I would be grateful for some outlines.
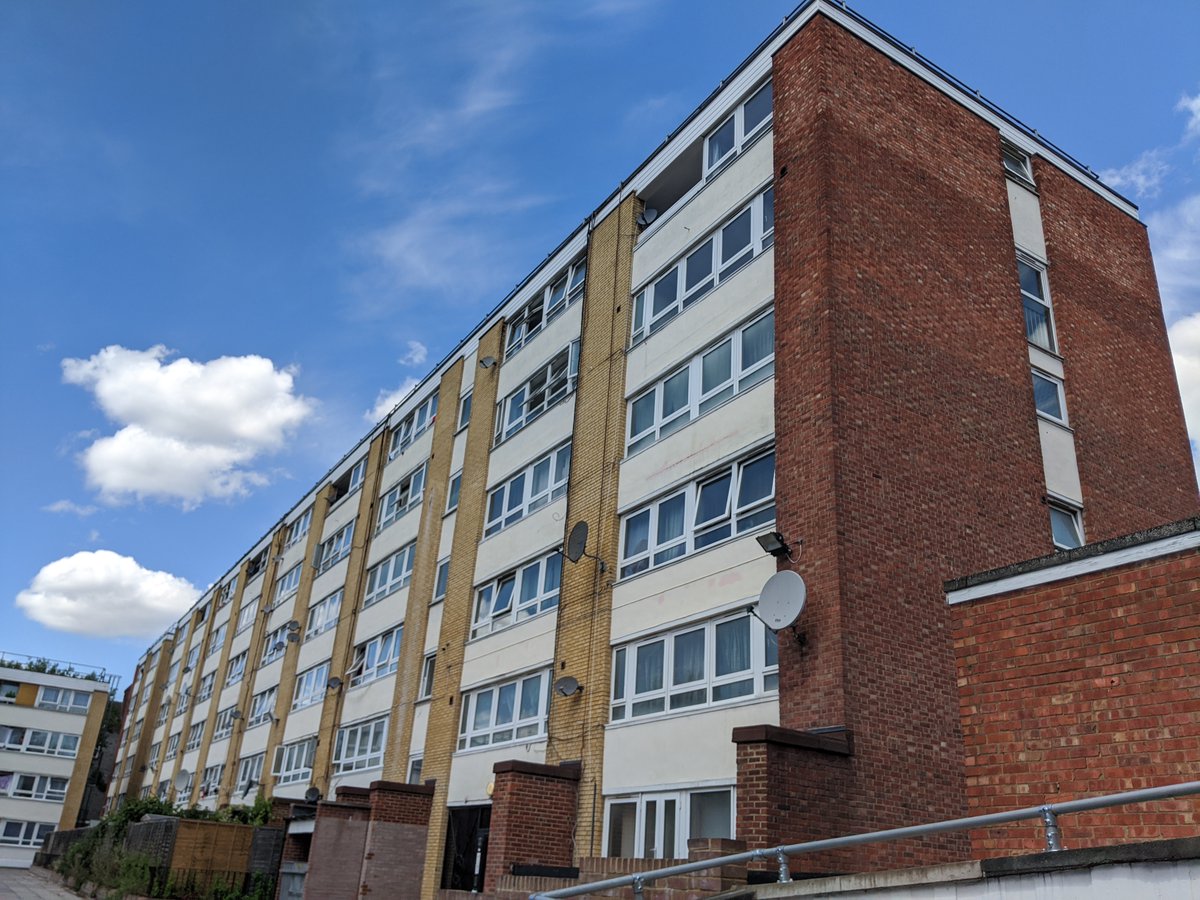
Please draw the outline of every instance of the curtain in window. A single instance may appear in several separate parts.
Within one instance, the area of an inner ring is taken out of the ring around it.
[[[715,645],[716,656],[715,673],[718,677],[750,669],[750,620],[747,616],[738,619],[721,623],[716,626]]]
[[[703,356],[701,366],[702,370],[701,387],[702,394],[706,394],[724,383],[728,382],[731,376],[731,342],[727,341]]]
[[[676,636],[674,640],[673,659],[673,685],[686,684],[703,680],[705,671],[705,633],[703,629],[696,630]]]
[[[771,313],[744,329],[742,333],[742,369],[746,369],[773,353],[774,349],[774,314]]]
[[[637,647],[635,675],[635,693],[639,694],[661,689],[663,685],[664,644],[661,640]]]

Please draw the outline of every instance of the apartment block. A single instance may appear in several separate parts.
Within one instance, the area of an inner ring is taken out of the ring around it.
[[[89,678],[44,673],[6,664],[6,660],[0,660],[0,867],[29,867],[45,836],[54,830],[74,828],[84,807],[94,757],[109,696],[109,683]]]
[[[1068,155],[840,3],[812,0],[803,4],[413,390],[236,562],[139,663],[110,802],[147,793],[211,808],[269,796],[317,803],[308,864],[291,855],[289,875],[327,893],[370,883],[383,852],[423,860],[420,891],[488,889],[521,870],[568,874],[586,861],[685,859],[690,839],[766,845],[963,816],[969,795],[947,580],[1196,515],[1197,488],[1147,241],[1135,207]],[[799,572],[809,596],[801,619],[775,634],[750,610],[777,569]],[[856,866],[934,863],[968,855],[969,838],[949,835],[859,853]],[[314,873],[333,846],[361,850],[363,870]],[[780,811],[776,778],[804,787],[802,804]],[[564,553],[568,536],[585,523],[588,537],[576,562]],[[756,540],[774,534],[774,555]]]

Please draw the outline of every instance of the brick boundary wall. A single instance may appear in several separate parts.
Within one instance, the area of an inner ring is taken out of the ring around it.
[[[566,867],[572,866],[581,768],[578,763],[553,766],[514,760],[496,763],[493,768],[494,783],[484,890],[494,891],[500,876],[509,874],[513,863]]]

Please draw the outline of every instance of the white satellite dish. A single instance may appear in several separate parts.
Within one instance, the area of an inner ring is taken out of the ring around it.
[[[190,787],[191,781],[191,775],[186,769],[182,769],[175,777],[173,781],[174,788],[177,792],[181,792]]]
[[[762,588],[758,602],[754,608],[754,613],[773,631],[778,631],[791,625],[798,619],[804,607],[807,593],[806,585],[800,575],[790,570],[784,570],[776,573],[769,578]]]

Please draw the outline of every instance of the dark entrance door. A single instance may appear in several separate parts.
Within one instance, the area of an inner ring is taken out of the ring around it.
[[[449,811],[445,852],[441,888],[478,892],[482,891],[486,863],[488,830],[490,825],[491,805],[451,807]]]

